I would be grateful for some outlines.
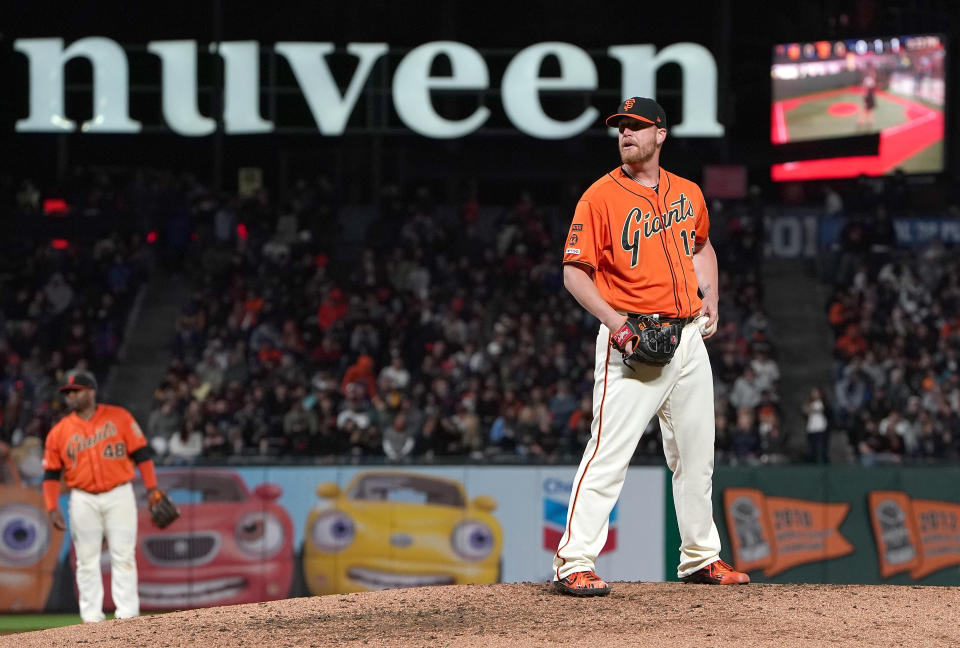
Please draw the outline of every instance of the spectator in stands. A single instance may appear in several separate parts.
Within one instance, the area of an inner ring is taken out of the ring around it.
[[[735,350],[731,348],[727,348],[722,352],[719,362],[713,365],[719,380],[722,384],[732,385],[742,373],[744,364],[741,356],[737,354]]]
[[[46,301],[48,311],[55,317],[63,315],[73,302],[74,298],[74,291],[66,281],[62,273],[56,272],[51,275],[49,280],[45,286],[42,294]]]
[[[805,427],[808,449],[808,461],[815,463],[829,463],[828,443],[829,437],[829,411],[822,390],[818,387],[813,387],[804,402],[802,408],[805,419]]]
[[[862,356],[868,350],[867,341],[863,336],[859,324],[849,324],[846,328],[844,334],[837,338],[835,344],[835,353],[840,359],[848,361],[854,357]]]
[[[760,449],[760,440],[756,425],[754,409],[748,406],[742,406],[736,409],[735,424],[730,432],[730,443],[733,459],[738,463],[746,463],[751,464],[756,462]]]
[[[884,388],[887,384],[887,377],[883,365],[877,358],[875,351],[868,349],[864,355],[862,361],[856,359],[850,364],[854,365],[858,364],[866,378],[870,386],[875,389]]]
[[[344,406],[338,415],[336,421],[338,429],[353,431],[358,430],[363,432],[374,425],[374,413],[367,400],[363,384],[358,382],[350,382],[344,386]]]
[[[719,399],[715,399],[715,461],[717,464],[728,463],[732,448],[731,429],[728,416],[728,404],[726,403],[719,407],[716,406]]]
[[[579,405],[578,400],[571,391],[569,379],[561,378],[555,383],[556,390],[549,402],[550,423],[553,432],[560,432],[569,422],[570,417],[573,415]]]
[[[221,460],[230,455],[231,448],[227,434],[212,421],[207,421],[204,426],[203,431],[203,457],[214,460]]]
[[[204,438],[202,433],[184,424],[177,433],[170,437],[166,452],[166,463],[172,465],[181,465],[189,463],[200,457],[204,452]]]
[[[839,192],[837,192],[834,186],[830,184],[824,184],[824,215],[829,218],[842,216],[844,209],[843,200]]]
[[[359,385],[364,398],[373,398],[377,393],[376,382],[373,369],[373,360],[371,356],[365,354],[361,354],[353,365],[347,368],[341,384],[341,389],[346,396],[349,387],[353,385]]]
[[[763,389],[757,380],[756,375],[752,366],[748,364],[744,369],[743,373],[735,381],[729,397],[731,405],[738,410],[746,408],[751,410],[760,404]]]
[[[852,421],[867,403],[869,396],[868,387],[860,370],[849,370],[844,372],[844,376],[836,387],[836,399],[838,420],[842,426],[850,425]]]
[[[749,315],[742,325],[743,336],[749,343],[762,343],[770,339],[771,335],[771,328],[769,320],[764,312],[758,303],[754,302],[751,306]]]
[[[775,392],[777,383],[780,377],[779,367],[777,363],[770,355],[768,343],[759,343],[754,345],[754,352],[750,364],[755,376],[755,384],[762,391],[770,391],[772,396]]]
[[[411,378],[410,373],[405,366],[402,356],[399,351],[395,350],[391,352],[390,363],[381,370],[378,377],[378,384],[379,390],[383,392],[398,391],[402,392],[407,390],[410,385]]]
[[[889,379],[885,391],[886,401],[889,407],[902,410],[906,408],[910,397],[912,396],[912,392],[910,388],[904,381],[904,371],[899,367],[895,367],[890,370]]]
[[[917,396],[912,396],[908,401],[907,409],[903,414],[901,420],[903,424],[895,426],[895,430],[902,440],[903,446],[903,454],[908,458],[912,458],[918,455],[918,441],[920,424],[923,413],[920,408],[920,398]],[[880,423],[880,428],[882,433],[883,428],[884,419]]]
[[[202,357],[193,370],[201,384],[207,385],[209,390],[216,392],[220,390],[223,385],[224,373],[223,361],[226,360],[218,353],[219,341],[215,344],[212,344],[203,351]]]
[[[943,426],[932,416],[924,415],[921,420],[917,442],[917,456],[929,461],[940,461],[953,458],[951,455],[952,435],[948,429]]]
[[[853,296],[844,288],[837,288],[832,298],[828,308],[828,320],[833,329],[835,335],[839,335],[853,320],[856,313]]]
[[[312,395],[308,397],[302,395],[302,390],[295,396],[289,409],[283,419],[283,432],[292,445],[309,445],[309,439],[317,435],[319,428],[319,421],[313,410],[316,403],[316,397]]]
[[[781,462],[784,457],[783,453],[785,439],[781,424],[781,414],[779,406],[775,401],[773,390],[764,390],[761,402],[756,409],[757,425],[757,433],[759,440],[759,450],[761,463]]]
[[[167,451],[170,439],[181,430],[183,422],[179,412],[176,407],[176,396],[171,392],[163,401],[160,406],[152,411],[147,421],[147,437],[152,448],[158,456],[163,456]]]
[[[204,326],[206,321],[204,311],[195,303],[189,302],[183,306],[180,314],[175,323],[175,338],[174,345],[175,353],[179,356],[191,360],[198,359],[202,351]]]
[[[246,354],[247,353],[246,344],[240,339],[227,354],[222,374],[221,385],[241,385],[246,382],[249,376],[249,371]]]

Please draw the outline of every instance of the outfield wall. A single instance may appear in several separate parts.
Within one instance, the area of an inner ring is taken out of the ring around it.
[[[431,584],[542,581],[551,578],[551,559],[563,529],[575,467],[506,467],[466,466],[385,468],[375,467],[268,466],[158,469],[160,479],[184,515],[167,530],[154,529],[141,505],[138,568],[143,609],[171,609],[250,602],[294,596]],[[725,546],[721,556],[749,573],[755,582],[874,583],[960,585],[960,494],[957,490],[960,468],[839,468],[783,466],[745,469],[718,468],[715,478],[715,519]],[[47,524],[38,485],[0,486],[0,610],[70,610],[76,607],[69,534],[56,534]],[[598,561],[597,570],[610,580],[645,581],[674,580],[679,546],[668,470],[660,467],[631,467],[620,501],[611,516],[608,544]],[[60,509],[68,513],[64,493]],[[107,610],[112,607],[106,582]]]
[[[960,577],[960,467],[879,468],[786,466],[774,468],[741,469],[721,468],[716,471],[714,483],[714,515],[729,554],[740,567],[748,569],[752,579],[759,582],[816,582],[821,583],[959,585]]]

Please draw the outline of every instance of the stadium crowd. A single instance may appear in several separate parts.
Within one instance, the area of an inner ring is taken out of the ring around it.
[[[558,255],[571,216],[560,209],[541,208],[525,193],[511,206],[483,212],[475,197],[450,210],[436,205],[425,188],[407,198],[391,187],[355,247],[344,250],[336,212],[323,183],[301,183],[286,204],[274,204],[265,192],[244,200],[231,198],[198,219],[197,263],[189,270],[197,289],[177,319],[172,363],[156,394],[156,406],[146,427],[157,451],[169,462],[248,456],[403,462],[445,460],[575,462],[591,432],[593,351],[597,323],[564,291]],[[783,454],[777,395],[778,370],[769,337],[769,323],[761,308],[759,217],[745,205],[724,215],[730,247],[720,246],[723,327],[710,346],[717,372],[718,455],[721,461],[765,461]],[[639,460],[661,456],[655,419],[637,452]]]
[[[116,228],[118,197],[106,175],[77,173],[63,189],[64,202],[48,203],[42,200],[40,191],[31,182],[23,182],[4,204],[4,219],[16,234],[2,237],[0,260],[0,446],[19,446],[27,455],[21,465],[28,477],[40,477],[39,450],[44,435],[65,410],[56,390],[68,369],[85,367],[104,378],[116,359],[123,339],[124,328],[140,287],[152,271],[154,263],[150,247],[136,230]],[[77,206],[74,218],[66,219],[60,212],[69,204]]]
[[[153,272],[184,273],[195,288],[173,325],[175,338],[157,348],[172,358],[144,428],[161,463],[310,457],[309,461],[409,461],[576,462],[591,431],[593,347],[597,323],[564,291],[558,253],[569,223],[569,209],[538,206],[528,193],[504,208],[482,206],[474,196],[454,208],[437,205],[426,188],[405,197],[398,187],[388,187],[355,238],[342,231],[349,224],[329,182],[302,182],[281,202],[262,190],[250,196],[215,195],[190,176],[142,170],[127,172],[77,169],[53,194],[63,196],[71,217],[61,217],[27,181],[15,193],[13,220],[29,235],[4,240],[0,352],[3,441],[13,444],[42,436],[65,411],[54,389],[67,369],[86,366],[104,380],[114,362],[138,288]],[[778,371],[767,318],[762,309],[761,258],[762,224],[758,203],[713,204],[713,239],[721,267],[721,328],[708,346],[715,368],[718,461],[739,463],[782,460],[784,448],[777,391]],[[661,461],[658,424],[654,418],[637,452],[637,461]]]
[[[832,390],[825,390],[833,429],[847,433],[851,450],[862,464],[942,461],[960,459],[960,313],[960,259],[936,237],[921,248],[899,249],[892,218],[910,216],[896,177],[892,183],[865,185],[878,187],[878,191],[865,190],[846,212],[834,266],[827,316],[834,333],[835,381]]]

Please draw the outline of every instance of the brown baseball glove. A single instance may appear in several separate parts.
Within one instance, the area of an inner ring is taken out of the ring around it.
[[[147,507],[154,525],[160,528],[165,528],[173,522],[181,515],[176,505],[169,498],[163,490],[155,489],[148,493]]]

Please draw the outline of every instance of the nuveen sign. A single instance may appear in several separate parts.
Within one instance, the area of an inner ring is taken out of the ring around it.
[[[29,116],[16,122],[15,131],[23,133],[141,133],[144,124],[130,116],[128,105],[130,91],[128,54],[118,42],[102,37],[86,37],[66,45],[60,38],[24,38],[14,41],[14,49],[27,57],[29,68]],[[283,114],[264,119],[260,109],[260,44],[252,40],[214,43],[200,51],[195,40],[149,41],[146,50],[160,59],[163,120],[170,132],[196,138],[214,133],[221,121],[224,134],[262,134],[283,129]],[[480,101],[469,115],[454,119],[439,114],[433,99],[451,91],[493,96],[489,65],[480,52],[467,44],[451,41],[436,41],[423,44],[405,53],[394,68],[390,91],[393,107],[406,128],[425,137],[444,139],[462,137],[479,130],[489,119],[492,111]],[[575,136],[597,123],[599,112],[592,106],[567,121],[552,118],[543,107],[542,93],[588,93],[598,90],[597,65],[589,53],[576,45],[560,42],[541,42],[522,49],[511,57],[501,78],[499,97],[508,121],[521,133],[540,139],[562,139]],[[677,64],[682,71],[682,113],[671,117],[671,135],[681,137],[721,137],[725,130],[717,120],[717,63],[708,49],[696,43],[675,43],[658,51],[651,44],[611,45],[604,54],[618,63],[621,71],[620,97],[656,95],[656,71],[665,64]],[[271,51],[288,64],[321,136],[342,136],[376,63],[390,51],[388,43],[347,43],[345,53],[357,61],[345,90],[340,87],[331,71],[329,56],[345,54],[329,42],[276,42]],[[93,117],[79,125],[64,113],[64,66],[76,57],[88,60],[93,70]],[[204,116],[198,108],[197,55],[222,57],[222,114]],[[549,57],[559,65],[559,75],[543,76],[541,66]],[[447,61],[451,73],[442,75],[431,71],[438,58]]]

